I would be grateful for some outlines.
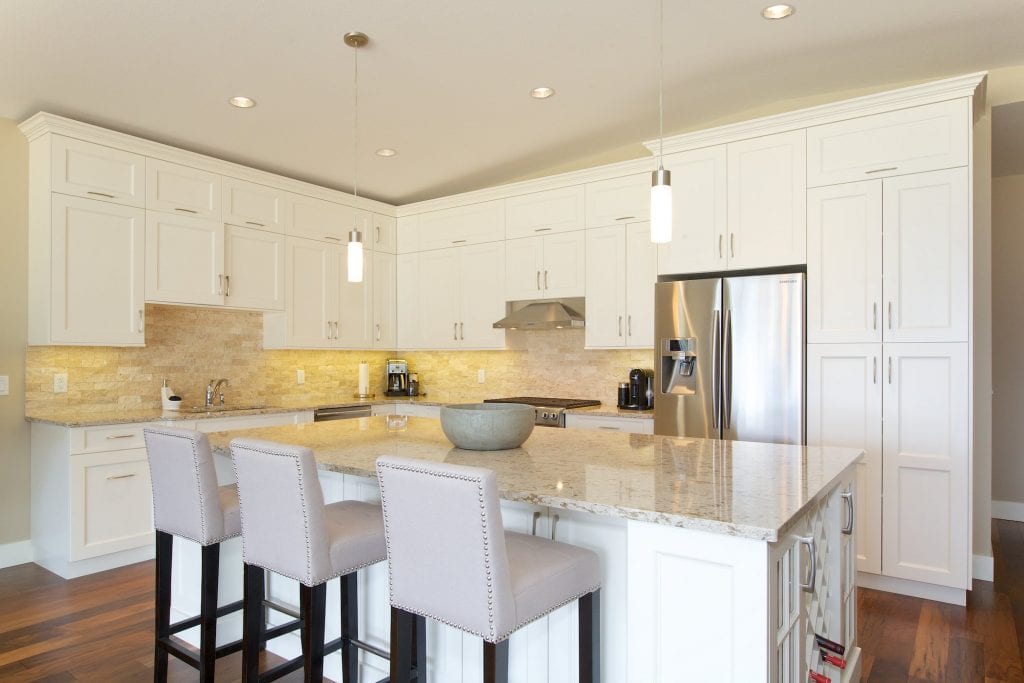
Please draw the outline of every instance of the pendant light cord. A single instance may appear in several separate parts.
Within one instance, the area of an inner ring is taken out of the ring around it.
[[[357,45],[354,49],[354,113],[353,154],[353,193],[355,198],[358,198],[358,144],[359,122],[359,79],[358,58],[359,48]]]
[[[663,144],[664,140],[663,127],[663,92],[664,70],[664,0],[659,0],[659,36],[658,40],[659,50],[659,170],[663,168]]]

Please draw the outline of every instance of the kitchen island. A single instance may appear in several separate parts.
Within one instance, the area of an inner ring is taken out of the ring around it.
[[[602,558],[602,668],[604,681],[805,681],[809,665],[836,681],[859,678],[853,596],[854,535],[852,501],[853,467],[862,454],[852,449],[820,448],[538,428],[520,449],[487,453],[456,449],[446,440],[436,420],[399,416],[381,416],[347,421],[291,425],[210,434],[216,455],[227,458],[230,439],[241,436],[308,446],[316,453],[326,500],[379,498],[373,471],[377,456],[389,454],[491,468],[497,472],[506,528],[593,548]],[[510,651],[511,681],[575,681],[575,606],[570,604],[513,635]],[[429,676],[436,681],[478,681],[482,655],[479,640],[433,622],[428,630]],[[386,647],[388,635],[387,567],[380,565],[361,571],[361,632],[368,641]],[[847,646],[847,670],[821,664],[813,639],[815,631]],[[177,574],[175,608],[181,616],[198,607],[198,588],[188,569]],[[240,572],[225,561],[221,600],[234,599],[241,593]],[[269,584],[275,600],[295,604],[296,592],[290,581],[276,576]],[[386,663],[368,655],[361,662],[362,680],[377,680],[386,674]],[[297,637],[273,641],[271,649],[290,657],[298,651]],[[198,567],[186,542],[175,545],[182,567]],[[338,631],[337,615],[329,610],[328,636]],[[236,625],[227,622],[221,636],[229,640]],[[338,675],[338,662],[329,661],[326,675]],[[237,541],[221,552],[238,554]]]

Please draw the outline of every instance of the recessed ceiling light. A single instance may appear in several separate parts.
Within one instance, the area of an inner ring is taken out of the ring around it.
[[[376,150],[376,155],[383,157],[392,157],[396,155],[397,151],[393,149],[389,148],[383,148]]]
[[[253,108],[257,103],[251,98],[244,96],[236,96],[229,99],[229,103],[234,106],[240,108]]]
[[[762,11],[762,15],[765,19],[772,20],[776,20],[786,18],[794,14],[795,9],[792,5],[784,4],[775,4],[764,8]]]
[[[549,87],[538,87],[531,90],[530,94],[532,98],[539,99],[545,99],[550,97],[554,95],[555,93],[554,89]]]

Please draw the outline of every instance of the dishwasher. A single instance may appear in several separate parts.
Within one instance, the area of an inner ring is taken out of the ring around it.
[[[369,417],[373,414],[371,405],[357,405],[355,406],[343,406],[319,408],[314,410],[313,421],[315,422]]]

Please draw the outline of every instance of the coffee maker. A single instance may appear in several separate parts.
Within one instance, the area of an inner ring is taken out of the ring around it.
[[[407,361],[400,359],[388,359],[386,362],[386,371],[385,396],[393,397],[402,396],[408,396],[409,382],[409,374]]]
[[[628,391],[625,402],[620,401],[618,408],[637,410],[653,410],[653,399],[654,395],[653,378],[654,373],[652,369],[632,368],[629,373]]]

